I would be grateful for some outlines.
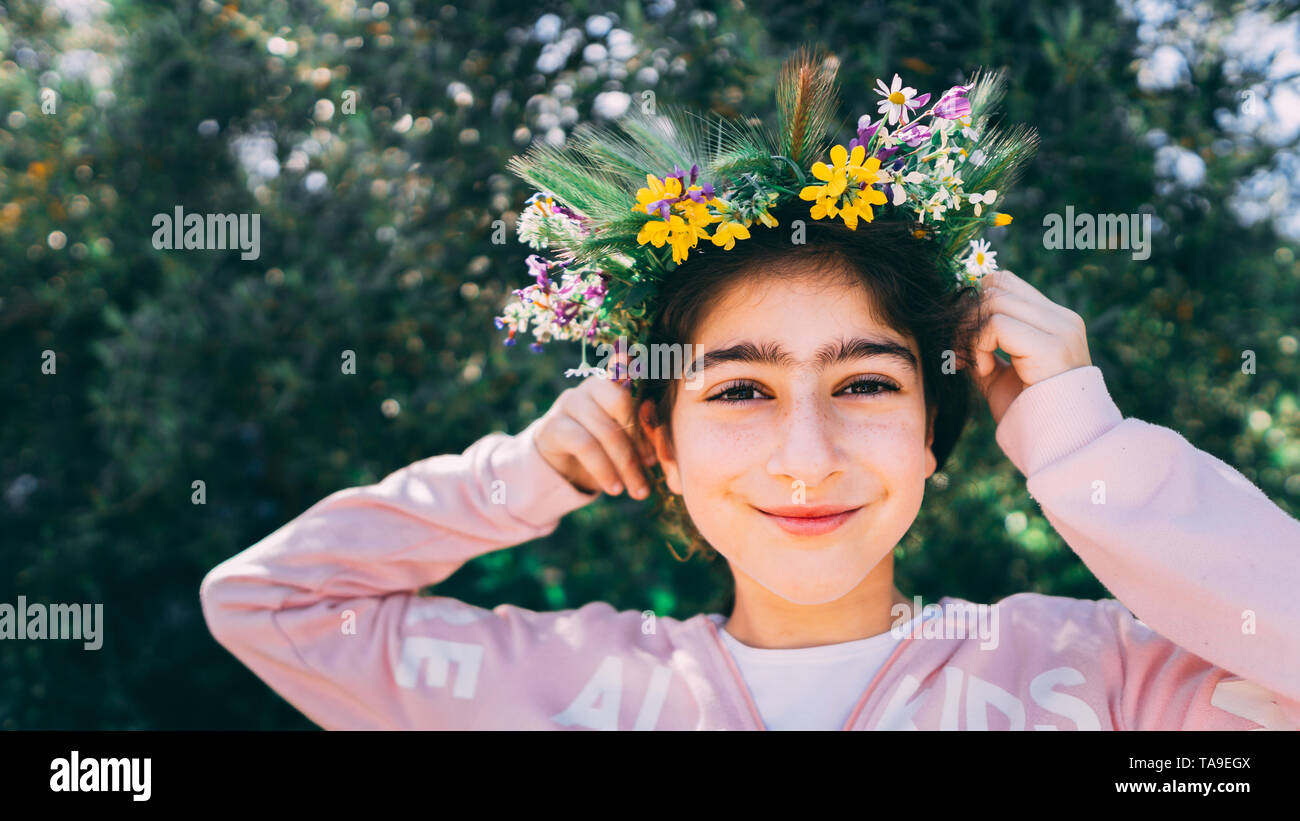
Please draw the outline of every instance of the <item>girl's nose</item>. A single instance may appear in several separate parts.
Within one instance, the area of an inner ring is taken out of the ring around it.
[[[813,397],[801,397],[781,416],[774,434],[777,441],[767,465],[769,473],[802,481],[806,487],[816,487],[839,469],[834,419],[828,406]]]

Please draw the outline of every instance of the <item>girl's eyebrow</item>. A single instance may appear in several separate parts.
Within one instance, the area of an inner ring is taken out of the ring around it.
[[[860,337],[844,338],[820,347],[811,364],[819,372],[828,366],[856,359],[885,356],[894,358],[913,371],[917,371],[917,359],[908,348],[890,339],[879,337]],[[700,373],[712,366],[728,362],[739,362],[768,365],[787,368],[800,363],[778,343],[764,342],[760,346],[746,340],[731,346],[710,351],[700,357],[695,372]]]

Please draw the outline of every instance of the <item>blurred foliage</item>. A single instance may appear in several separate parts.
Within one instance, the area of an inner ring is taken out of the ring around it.
[[[846,130],[872,103],[874,78],[898,71],[922,91],[939,92],[981,64],[1009,70],[1006,118],[1038,127],[1043,149],[1005,207],[1017,221],[994,238],[1001,262],[1089,321],[1091,352],[1124,414],[1171,427],[1239,469],[1293,515],[1300,511],[1300,356],[1300,260],[1266,222],[1244,229],[1225,206],[1235,181],[1270,163],[1278,147],[1236,138],[1228,151],[1218,111],[1241,103],[1217,52],[1202,53],[1185,84],[1154,92],[1137,86],[1137,25],[1110,2],[1083,0],[1027,8],[1022,2],[830,3],[575,2],[547,7],[487,0],[471,4],[314,2],[165,3],[122,0],[88,21],[59,11],[79,4],[9,3],[0,23],[0,331],[4,424],[0,431],[0,601],[104,602],[104,648],[88,653],[76,642],[7,642],[0,650],[0,728],[310,728],[208,636],[196,593],[205,572],[337,489],[373,482],[420,457],[459,451],[490,430],[519,431],[560,393],[574,350],[505,348],[490,320],[525,278],[523,245],[491,243],[493,220],[512,222],[528,191],[503,168],[532,139],[561,139],[579,122],[615,112],[644,93],[732,115],[772,116],[775,67],[799,43],[822,42],[841,60]],[[898,584],[905,593],[989,601],[1024,590],[1094,598],[1108,594],[1050,527],[994,441],[991,421],[983,411],[943,474],[933,478],[921,516],[898,549]],[[568,516],[550,538],[471,561],[437,590],[476,604],[558,609],[596,600],[683,618],[725,607],[730,582],[721,564],[678,563],[631,499],[603,499]],[[1045,251],[1041,219],[1070,205],[1082,213],[1153,212],[1161,225],[1149,260],[1107,251]],[[151,218],[180,206],[188,213],[260,213],[261,258],[243,261],[237,251],[155,251]],[[1207,174],[1197,187],[1159,185],[1155,157],[1162,140],[1202,156]],[[339,372],[345,350],[356,351],[357,376]],[[45,349],[57,352],[57,374],[40,373]],[[206,482],[206,505],[191,504],[194,480]],[[1256,352],[1256,374],[1241,372],[1244,350]],[[1242,8],[1223,2],[1210,6],[1224,20]]]

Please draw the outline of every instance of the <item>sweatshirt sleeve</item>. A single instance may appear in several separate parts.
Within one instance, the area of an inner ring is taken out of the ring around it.
[[[459,728],[489,724],[484,713],[508,723],[510,710],[492,711],[523,696],[512,691],[530,673],[531,654],[540,647],[575,642],[615,626],[620,617],[608,604],[596,603],[574,611],[535,613],[505,604],[491,611],[444,597],[419,597],[418,589],[444,580],[470,558],[550,534],[563,516],[600,495],[579,491],[543,459],[534,444],[536,421],[518,435],[488,434],[460,454],[433,456],[396,470],[378,483],[334,492],[255,544],[212,569],[201,582],[200,597],[205,618],[215,639],[312,721],[327,729]]]
[[[1114,632],[1122,677],[1118,708],[1121,721],[1129,729],[1294,729],[1300,725],[1300,598],[1294,594],[1300,579],[1300,524],[1230,465],[1194,447],[1176,431],[1123,416],[1107,392],[1099,367],[1091,366],[1070,370],[1027,388],[1010,406],[995,431],[998,444],[1026,478],[1029,491],[1055,529],[1119,602],[1103,603]]]

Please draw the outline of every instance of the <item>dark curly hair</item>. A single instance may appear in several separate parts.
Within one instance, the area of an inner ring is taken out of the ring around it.
[[[687,261],[664,276],[652,305],[649,344],[692,344],[700,323],[729,287],[744,275],[805,276],[810,269],[866,286],[872,296],[880,322],[917,342],[927,411],[934,423],[933,453],[941,469],[968,422],[975,396],[971,377],[970,345],[981,326],[978,294],[972,286],[954,284],[928,236],[930,226],[904,221],[859,223],[855,230],[831,219],[811,220],[806,202],[794,201],[772,212],[780,224],[776,228],[752,225],[749,239],[738,240],[730,251],[703,242],[691,251]],[[698,552],[711,559],[716,554],[693,525],[681,498],[669,490],[660,465],[649,471],[658,514],[689,547],[683,562]],[[632,379],[631,384],[637,408],[651,402],[651,425],[664,426],[668,444],[672,444],[671,413],[677,395],[678,379]],[[649,439],[638,412],[632,434],[647,448]],[[797,221],[802,221],[803,243],[792,240]]]

